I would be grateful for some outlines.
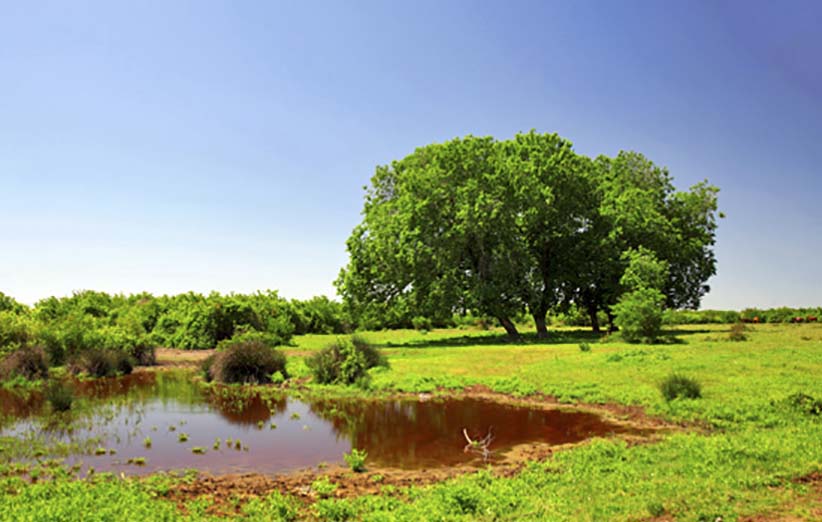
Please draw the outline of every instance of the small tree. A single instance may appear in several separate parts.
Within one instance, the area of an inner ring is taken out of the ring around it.
[[[620,329],[624,339],[630,342],[655,342],[661,334],[665,297],[661,290],[668,276],[668,263],[658,260],[653,252],[642,248],[637,250],[629,250],[622,257],[629,262],[620,282],[628,291],[621,296],[618,302],[612,309],[615,316],[615,323]]]

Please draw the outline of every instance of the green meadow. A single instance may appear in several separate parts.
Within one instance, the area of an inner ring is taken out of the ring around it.
[[[822,425],[818,402],[822,395],[822,324],[749,325],[743,341],[730,341],[728,325],[686,325],[667,330],[665,344],[630,344],[568,328],[554,329],[548,339],[526,338],[511,344],[500,330],[453,329],[424,332],[409,330],[367,332],[362,335],[386,355],[390,366],[370,369],[370,386],[355,393],[371,396],[400,392],[453,393],[475,384],[512,396],[548,395],[568,404],[609,404],[638,406],[647,414],[679,425],[646,443],[630,444],[617,438],[592,440],[557,452],[543,461],[530,462],[518,475],[497,477],[493,467],[434,485],[405,488],[384,487],[381,493],[345,499],[324,499],[308,504],[283,494],[236,500],[235,516],[255,520],[696,520],[744,520],[748,517],[815,519],[819,517],[818,473],[822,473]],[[168,495],[179,481],[193,480],[194,473],[184,476],[157,474],[144,478],[126,478],[105,474],[77,481],[55,463],[45,462],[25,474],[6,461],[0,481],[0,519],[9,520],[198,520],[211,518],[208,495],[178,506]],[[292,339],[288,367],[294,379],[308,373],[303,359],[336,339],[335,335],[304,335]],[[675,372],[701,384],[701,398],[665,400],[660,391],[660,382]],[[307,394],[351,393],[347,387],[305,384]]]

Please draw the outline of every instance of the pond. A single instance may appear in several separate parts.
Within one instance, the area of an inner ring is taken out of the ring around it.
[[[567,444],[595,437],[635,432],[588,412],[535,409],[473,398],[421,400],[366,400],[340,399],[302,400],[285,396],[267,397],[218,387],[207,393],[190,381],[190,375],[167,372],[140,372],[127,377],[72,383],[77,395],[86,399],[70,421],[57,422],[40,414],[44,409],[42,397],[36,393],[24,398],[0,390],[0,414],[6,419],[0,427],[0,436],[34,437],[54,443],[87,443],[86,454],[70,454],[65,460],[67,465],[78,464],[100,471],[133,474],[193,468],[217,474],[246,472],[275,473],[342,461],[342,454],[354,448],[367,450],[369,466],[408,469],[422,469],[466,463],[483,464],[483,457],[474,451],[464,451],[467,445],[464,432],[474,440],[492,435],[490,459],[498,459],[515,446],[526,443]],[[143,465],[132,464],[138,458],[146,459]]]

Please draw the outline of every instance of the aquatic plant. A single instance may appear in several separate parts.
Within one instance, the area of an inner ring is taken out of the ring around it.
[[[52,381],[45,387],[45,397],[54,412],[64,412],[70,410],[74,402],[74,394],[71,388],[61,381]]]
[[[345,453],[343,457],[345,461],[354,472],[363,472],[365,469],[365,462],[367,458],[367,452],[364,450],[359,450],[353,447],[350,453]]]
[[[206,449],[202,447],[196,446],[191,449],[192,453],[201,455],[206,453]]]
[[[189,438],[188,434],[184,433],[181,432],[178,436],[178,442],[183,443],[188,441],[190,439]]]
[[[151,437],[146,437],[143,442],[143,445],[147,448],[151,448],[152,446],[152,441]]]

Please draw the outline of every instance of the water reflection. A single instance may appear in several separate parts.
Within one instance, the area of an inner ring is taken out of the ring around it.
[[[464,453],[463,428],[474,438],[482,438],[490,429],[495,436],[491,448],[498,456],[517,444],[536,442],[559,444],[575,442],[591,437],[626,432],[625,428],[607,422],[591,413],[531,409],[476,399],[455,399],[428,401],[322,400],[307,402],[283,396],[267,397],[249,393],[243,388],[217,388],[203,394],[187,374],[141,372],[124,378],[72,383],[76,393],[90,403],[90,415],[79,415],[69,424],[44,415],[43,397],[36,393],[21,398],[0,390],[0,414],[15,419],[0,430],[0,435],[37,436],[51,441],[68,442],[95,439],[106,455],[74,455],[67,460],[69,464],[81,462],[100,471],[143,473],[158,470],[195,468],[216,473],[235,472],[279,472],[341,460],[342,454],[354,447],[368,451],[368,464],[409,469],[442,466],[477,460],[475,455]],[[127,465],[129,458],[146,457],[146,466]],[[193,447],[206,448],[206,455],[194,454]]]

